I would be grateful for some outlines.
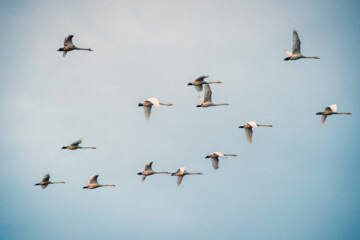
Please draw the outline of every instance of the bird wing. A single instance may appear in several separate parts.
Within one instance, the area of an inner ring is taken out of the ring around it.
[[[146,120],[149,120],[151,113],[151,106],[143,106],[145,116]]]
[[[321,124],[324,125],[327,117],[327,115],[321,115]]]
[[[257,126],[256,122],[252,121],[248,122],[248,124],[253,128],[257,128]]]
[[[332,111],[333,112],[337,112],[337,105],[335,104],[331,105],[329,107]]]
[[[177,186],[181,186],[180,185],[182,181],[184,176],[178,176],[177,182]]]
[[[214,152],[217,156],[222,157],[224,158],[224,154],[221,152]]]
[[[44,184],[46,185],[41,185],[42,189],[46,189],[48,185],[49,184]]]
[[[146,175],[143,175],[142,178],[142,180],[140,181],[144,182],[146,178]]]
[[[219,161],[218,157],[212,157],[211,159],[213,168],[216,170],[219,168]]]
[[[66,37],[64,41],[64,46],[69,46],[73,45],[72,41],[73,35],[70,35]]]
[[[99,175],[94,175],[90,177],[88,185],[89,184],[98,184],[98,183],[97,179]]]
[[[46,182],[49,181],[50,177],[50,176],[51,175],[47,174],[43,177],[42,182]]]
[[[245,128],[244,131],[245,129],[245,133],[248,143],[252,143],[252,138],[253,132],[251,128]]]
[[[292,53],[295,54],[300,54],[300,45],[301,43],[297,32],[294,29],[293,34],[293,40]]]
[[[290,58],[292,55],[292,53],[286,50],[283,50],[285,54],[286,53]]]
[[[146,164],[145,167],[145,171],[152,171],[152,166],[153,162],[150,162]]]
[[[203,89],[203,85],[196,85],[194,86],[197,91],[201,92]]]
[[[181,174],[185,173],[185,171],[186,167],[181,167],[183,168],[179,168],[178,170]]]
[[[196,79],[195,78],[195,82],[200,82],[205,81],[203,80],[209,76],[203,76],[205,75],[201,76]]]
[[[204,103],[204,99],[199,96],[198,97],[199,101],[202,103]]]
[[[205,86],[205,90],[204,101],[207,102],[211,102],[212,92],[210,87],[207,83]]]
[[[155,106],[158,107],[160,107],[160,106],[159,102],[157,98],[150,98],[146,100],[149,101]]]
[[[71,145],[76,146],[77,146],[82,143],[82,139],[80,139],[76,141],[71,144]]]

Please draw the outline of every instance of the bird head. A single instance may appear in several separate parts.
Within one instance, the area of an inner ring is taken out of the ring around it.
[[[239,128],[244,128],[244,126],[239,126]]]
[[[142,175],[142,172],[138,172],[137,175]]]
[[[196,105],[196,107],[201,107],[201,105]]]
[[[60,48],[56,51],[64,51],[64,48]]]
[[[88,187],[89,186],[84,186],[83,189],[87,189]]]
[[[63,146],[62,149],[67,149],[67,146]]]
[[[193,85],[192,82],[190,82],[186,85],[190,86]]]
[[[317,112],[316,115],[322,115],[322,112]]]
[[[139,108],[140,107],[144,105],[141,103],[138,104]]]
[[[205,158],[205,159],[210,158],[210,155],[207,155]]]

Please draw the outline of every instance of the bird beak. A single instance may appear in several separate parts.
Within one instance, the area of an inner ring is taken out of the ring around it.
[[[243,126],[239,126],[239,128],[243,128]]]

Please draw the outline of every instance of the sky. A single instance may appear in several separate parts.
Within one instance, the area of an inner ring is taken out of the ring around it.
[[[40,1],[0,1],[1,56],[0,61],[0,107],[1,113],[0,158],[0,239],[286,239],[360,239],[360,177],[359,74],[360,4],[356,1],[252,1],[91,1]],[[208,81],[222,81],[222,84],[212,85],[212,102],[231,105],[204,109],[197,108],[199,92],[186,84],[201,75],[209,75]],[[148,177],[144,183],[136,173],[142,171],[146,163],[153,161],[154,171],[174,172],[185,165],[189,172],[204,172],[202,176],[186,176],[180,187],[176,187],[176,177],[157,175]],[[307,59],[285,62],[283,49],[292,50],[292,30],[297,30],[302,43],[301,48],[304,55],[319,56],[321,60]],[[153,109],[150,121],[145,120],[143,110],[136,105],[149,97],[157,97],[160,102],[171,103],[175,106]],[[77,47],[92,48],[94,52],[82,51],[69,52],[65,58],[57,51],[68,34],[74,35],[73,42]],[[273,128],[255,128],[252,145],[247,143],[243,129],[237,128],[250,120],[262,124],[272,124]],[[315,113],[332,104],[337,104],[339,111],[354,114],[330,116],[323,127]],[[206,155],[217,151],[239,155],[220,160],[220,169],[215,171]],[[117,184],[115,188],[82,189],[91,175],[99,174],[99,184]],[[84,146],[97,146],[96,150],[61,150],[62,146],[69,144],[81,138]],[[47,172],[53,181],[65,181],[66,184],[51,185],[44,190],[33,184],[40,181]]]

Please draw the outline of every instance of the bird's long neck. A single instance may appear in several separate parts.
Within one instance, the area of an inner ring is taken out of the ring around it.
[[[77,147],[80,149],[88,148],[89,149],[96,149],[96,147]]]
[[[115,187],[115,185],[113,184],[104,184],[99,186],[110,186]]]
[[[174,104],[171,104],[159,103],[160,105],[171,106]]]
[[[346,114],[351,115],[351,113],[349,112],[334,112],[334,114]]]
[[[207,84],[216,83],[223,83],[220,81],[214,81],[210,82],[207,82]]]
[[[74,47],[74,49],[78,50],[82,50],[93,51],[92,49],[88,48],[82,48]]]
[[[217,106],[226,105],[230,105],[227,103],[222,103],[220,104],[213,104],[213,106]]]
[[[152,172],[155,174],[171,174],[168,172]]]
[[[49,184],[53,184],[62,183],[66,183],[64,181],[60,181],[58,182],[49,182]]]
[[[238,156],[235,154],[224,154],[224,156]]]
[[[256,124],[257,126],[261,126],[272,127],[272,125],[268,124]]]
[[[196,173],[187,173],[187,175],[202,175],[204,173],[198,172]]]
[[[315,56],[303,56],[302,54],[302,58],[308,58],[317,59],[321,59],[319,57]]]

